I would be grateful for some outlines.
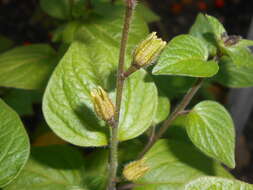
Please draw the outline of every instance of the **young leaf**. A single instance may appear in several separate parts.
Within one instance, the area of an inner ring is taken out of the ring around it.
[[[20,119],[18,115],[8,106],[0,99],[0,169],[1,167],[0,174],[0,187],[4,187],[16,178],[19,174],[23,168],[28,159],[30,150],[30,146],[28,136]]]
[[[71,6],[69,4],[70,1],[68,0],[40,0],[40,5],[43,11],[49,15],[55,18],[60,19],[66,20],[71,18]]]
[[[247,47],[239,45],[238,46],[237,44],[232,46],[226,47],[223,45],[222,44],[222,49],[224,52],[224,54],[230,57],[233,63],[239,66],[243,66],[248,67],[253,66],[253,55],[250,49]]]
[[[249,87],[253,86],[253,64],[250,66],[246,67],[246,66],[234,64],[232,60],[228,57],[222,57],[222,58],[219,65],[220,67],[219,73],[214,77],[214,80],[220,83],[225,86],[233,88],[240,88]]]
[[[214,17],[209,15],[205,15],[209,23],[212,28],[212,32],[213,32],[217,40],[220,40],[223,34],[227,32],[226,31],[224,27],[217,18]]]
[[[241,181],[229,179],[214,177],[201,177],[191,182],[185,186],[184,190],[253,190],[253,185],[251,185]]]
[[[44,87],[52,71],[55,66],[55,56],[56,58],[55,52],[50,46],[43,44],[35,44],[37,45],[32,45],[24,47],[18,47],[4,53],[0,55],[0,86],[9,87],[28,89],[38,89]]]
[[[194,24],[192,26],[189,32],[189,34],[190,34],[200,39],[205,44],[209,51],[210,55],[215,55],[216,53],[217,48],[216,47],[216,38],[214,34],[213,29],[209,22],[208,21],[207,17],[204,14],[200,13],[197,17]],[[204,26],[206,27],[203,27]]]
[[[136,8],[135,12],[136,10],[136,13],[143,17],[144,20],[149,23],[159,21],[160,19],[161,18],[148,7],[144,4],[140,2],[140,3],[137,4]]]
[[[235,143],[235,134],[233,122],[229,114],[223,106],[213,101],[203,101],[196,105],[191,112],[187,116],[188,121],[188,125],[186,128],[188,134],[191,140],[194,144],[196,146],[203,152],[207,155],[227,165],[228,167],[233,168],[235,167],[234,153]]]
[[[67,190],[87,190],[87,189],[84,183],[84,177],[85,173],[84,164],[84,160],[79,152],[75,149],[71,147],[67,146],[61,146],[57,146],[41,147],[33,148],[32,151],[31,156],[28,162],[18,178],[14,182],[7,186],[4,190]]]
[[[183,76],[202,77],[210,77],[214,75],[218,72],[218,64],[214,61],[207,61],[208,57],[208,50],[206,46],[202,42],[202,41],[197,38],[190,35],[180,35],[171,40],[166,47],[160,57],[157,64],[153,70],[153,74],[158,75],[179,75]]]
[[[226,177],[230,178],[231,176],[224,168],[201,153],[191,145],[184,142],[180,142],[175,140],[159,140],[144,157],[144,165],[150,168],[145,175],[133,182],[137,185],[133,190],[158,190],[162,189],[171,190],[179,190],[183,189],[184,185],[196,178],[203,176],[219,176]]]

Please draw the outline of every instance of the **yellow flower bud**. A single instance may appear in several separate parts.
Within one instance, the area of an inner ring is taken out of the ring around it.
[[[143,41],[138,45],[134,52],[134,59],[133,64],[138,67],[142,67],[150,64],[158,57],[166,45],[166,42],[161,39],[157,37],[156,32],[153,32]]]
[[[130,163],[124,167],[123,174],[126,179],[130,181],[134,181],[138,179],[143,176],[144,176],[144,175],[149,169],[149,167],[145,165],[145,158],[140,160],[134,161]]]
[[[109,98],[107,93],[100,87],[97,88],[93,90],[92,90],[91,94],[92,100],[94,107],[95,111],[99,117],[103,119],[105,121],[109,121],[113,119],[115,111],[115,108],[110,98]]]

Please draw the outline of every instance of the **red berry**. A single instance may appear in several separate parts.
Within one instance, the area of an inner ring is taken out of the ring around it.
[[[182,4],[187,5],[192,4],[192,0],[182,0]]]
[[[171,8],[171,12],[175,14],[179,14],[182,10],[182,5],[178,3],[173,3]]]
[[[23,42],[24,47],[25,46],[28,46],[32,44],[31,42],[27,41]]]
[[[221,8],[225,6],[225,4],[224,0],[215,0],[215,5],[217,8]]]
[[[203,1],[199,1],[197,4],[199,10],[202,11],[206,11],[207,9],[207,4]]]

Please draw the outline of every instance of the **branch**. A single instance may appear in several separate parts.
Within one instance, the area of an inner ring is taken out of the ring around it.
[[[125,57],[127,44],[130,25],[133,13],[134,6],[136,2],[132,0],[128,0],[127,3],[125,15],[124,25],[122,33],[121,45],[120,49],[119,60],[117,75],[116,94],[116,100],[115,121],[113,126],[112,124],[110,139],[110,157],[109,176],[107,190],[116,190],[116,179],[118,164],[118,128],[120,115],[120,111],[122,99],[124,83],[124,79],[123,75],[124,73]]]
[[[167,130],[171,125],[174,120],[180,115],[183,113],[185,109],[192,99],[197,92],[199,90],[203,83],[204,78],[198,78],[198,79],[194,85],[192,87],[187,93],[182,100],[178,105],[173,112],[164,122],[162,126],[158,132],[151,141],[149,141],[142,151],[139,156],[139,158],[143,157],[146,152],[153,146],[158,139],[160,139]]]

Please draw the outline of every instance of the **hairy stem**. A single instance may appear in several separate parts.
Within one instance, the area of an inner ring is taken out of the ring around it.
[[[120,49],[119,60],[117,75],[116,94],[116,101],[115,120],[114,125],[113,125],[111,130],[110,145],[110,157],[109,176],[107,190],[115,190],[116,188],[116,182],[118,163],[118,128],[120,115],[120,111],[122,99],[124,83],[124,79],[123,75],[124,73],[125,57],[127,44],[130,25],[133,13],[134,5],[128,3],[126,7],[125,17],[123,30],[122,33],[121,45]]]
[[[192,99],[197,92],[199,90],[203,83],[203,78],[199,78],[192,87],[187,93],[182,100],[175,109],[172,114],[169,115],[169,116],[164,122],[160,129],[151,141],[149,141],[141,153],[140,152],[139,158],[143,157],[143,156],[154,144],[158,139],[160,139],[170,126],[175,119],[184,112],[185,109]]]

